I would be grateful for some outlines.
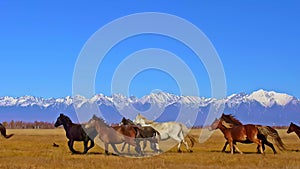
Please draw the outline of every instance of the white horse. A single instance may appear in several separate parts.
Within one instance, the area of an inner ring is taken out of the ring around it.
[[[193,147],[195,140],[193,137],[188,134],[188,129],[184,124],[177,122],[167,122],[159,123],[146,119],[146,117],[145,117],[140,114],[138,114],[135,119],[134,122],[143,126],[150,126],[152,127],[160,133],[160,136],[161,140],[166,140],[170,138],[171,138],[178,142],[178,152],[181,152],[180,147],[182,143],[185,145],[188,152],[192,152],[192,150],[190,149],[188,144],[185,139],[185,136],[187,136],[190,140],[192,144],[191,147]]]

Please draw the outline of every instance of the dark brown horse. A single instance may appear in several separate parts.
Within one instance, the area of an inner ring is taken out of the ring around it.
[[[287,131],[288,135],[289,134],[293,132],[295,132],[300,139],[300,127],[295,124],[291,122],[289,127]]]
[[[258,136],[258,139],[262,140],[262,144],[263,152],[265,149],[265,144],[271,148],[275,154],[277,153],[272,143],[267,140],[267,137],[270,136],[273,140],[278,148],[282,151],[282,150],[286,150],[285,146],[282,141],[277,131],[271,127],[269,126],[255,125],[257,128],[259,132]],[[243,125],[242,123],[233,116],[229,114],[229,115],[222,114],[221,118],[226,122],[231,124],[232,125]],[[226,151],[225,150],[228,143],[227,141],[224,146],[222,151]],[[259,151],[259,147],[257,147],[258,153]]]
[[[149,140],[151,149],[155,152],[159,152],[158,140],[157,140],[156,136],[160,136],[160,133],[150,126],[141,126],[139,127],[143,127],[142,128],[136,137],[138,141],[139,140],[142,140],[143,142],[143,149],[144,151],[147,145],[147,140],[148,142]],[[132,121],[123,117],[120,124],[123,125],[129,125],[138,126],[140,125],[137,125]],[[122,147],[122,151],[123,151],[127,143],[124,143]],[[128,143],[128,152],[130,152],[130,146]]]
[[[2,124],[1,122],[0,124],[0,131],[2,136],[7,139],[13,136],[15,134],[11,134],[7,135],[6,133],[6,129]]]
[[[57,127],[61,125],[63,125],[64,128],[66,132],[66,136],[69,140],[68,142],[68,146],[71,152],[75,154],[81,153],[73,149],[74,140],[75,141],[83,141],[84,143],[84,154],[88,152],[88,150],[92,148],[94,145],[94,138],[96,137],[97,133],[95,129],[96,128],[88,129],[84,129],[84,127],[80,124],[73,124],[69,117],[65,116],[64,114],[60,114],[60,115],[57,119],[54,126]],[[88,142],[91,141],[91,143],[89,147],[88,146]]]
[[[86,125],[86,128],[94,128],[97,130],[100,140],[104,143],[105,149],[105,154],[108,155],[108,145],[110,144],[114,150],[118,155],[120,154],[115,145],[116,144],[120,144],[124,142],[125,142],[135,147],[136,152],[140,155],[142,154],[140,147],[135,138],[138,133],[140,129],[139,127],[130,125],[124,125],[111,127],[104,122],[104,120],[94,115],[93,116]]]

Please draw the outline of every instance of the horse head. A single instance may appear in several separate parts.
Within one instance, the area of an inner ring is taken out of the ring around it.
[[[125,117],[123,117],[119,125],[126,125],[127,123],[126,124],[127,121]]]
[[[68,124],[72,123],[71,119],[67,116],[61,113],[59,117],[57,119],[54,125],[56,127],[57,127],[61,125]]]
[[[60,115],[57,119],[54,125],[56,127],[61,126],[59,125],[63,125],[63,119],[64,115],[62,114],[60,114]]]
[[[288,134],[293,132],[294,130],[294,128],[295,124],[291,122],[289,127],[287,131]]]
[[[90,128],[95,127],[96,120],[99,118],[95,115],[93,115],[91,119],[85,124],[85,128],[88,128],[86,129]]]
[[[134,121],[135,124],[141,124],[142,126],[147,124],[146,123],[145,120],[147,119],[139,113],[136,117]]]
[[[211,131],[214,130],[218,129],[219,125],[219,124],[221,120],[216,118],[212,124],[210,125],[208,129]]]

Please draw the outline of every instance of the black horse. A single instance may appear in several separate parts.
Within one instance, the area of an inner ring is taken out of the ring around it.
[[[159,152],[162,150],[159,150],[158,141],[156,138],[157,135],[160,136],[160,133],[150,126],[141,126],[143,130],[139,130],[138,134],[137,134],[136,138],[138,141],[138,143],[140,139],[141,140],[143,141],[143,150],[145,149],[147,145],[147,140],[148,142],[149,140],[151,149],[155,152]],[[127,119],[123,117],[120,124],[127,125],[137,125],[134,122],[129,119]],[[124,143],[122,148],[122,152],[124,150],[126,143]],[[130,151],[130,145],[128,145],[128,151]]]
[[[7,135],[6,133],[6,129],[2,124],[1,122],[0,124],[0,131],[2,136],[7,139],[13,136],[15,134],[11,134]]]
[[[57,119],[54,126],[57,127],[61,125],[63,125],[64,128],[66,132],[66,137],[69,139],[68,144],[70,151],[75,154],[77,154],[81,153],[73,149],[74,140],[75,141],[83,141],[84,143],[84,152],[82,153],[86,154],[90,148],[91,149],[94,145],[94,139],[97,135],[98,134],[95,128],[86,129],[80,124],[73,124],[69,117],[65,116],[64,114],[60,114],[60,115]],[[91,143],[89,147],[88,146],[88,142],[91,141]]]

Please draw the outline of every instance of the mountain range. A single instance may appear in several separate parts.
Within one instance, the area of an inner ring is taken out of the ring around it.
[[[232,114],[243,123],[263,124],[264,125],[288,126],[290,122],[300,122],[300,99],[283,93],[279,93],[272,91],[259,90],[249,94],[243,93],[235,94],[223,99],[207,98],[195,96],[178,96],[173,94],[162,92],[156,93],[152,93],[141,98],[133,97],[135,96],[127,97],[119,94],[115,94],[111,96],[106,96],[102,94],[98,94],[89,99],[82,96],[69,96],[62,98],[51,98],[47,99],[39,97],[29,96],[15,97],[5,96],[0,98],[0,121],[18,120],[27,121],[43,121],[54,122],[59,114],[63,113],[67,115],[75,122],[82,122],[86,121],[94,114],[99,114],[105,119],[107,123],[118,123],[123,116],[133,119],[137,113],[141,113],[150,118],[156,121],[181,121],[190,126],[202,126],[206,121],[208,114],[216,114],[221,115],[219,113]]]

